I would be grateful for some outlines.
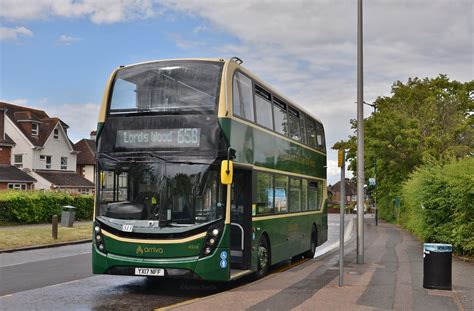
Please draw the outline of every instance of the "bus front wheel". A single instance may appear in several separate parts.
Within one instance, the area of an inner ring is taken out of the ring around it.
[[[317,239],[317,231],[314,225],[313,224],[312,228],[310,245],[310,249],[304,254],[304,257],[312,259],[314,256],[316,251]]]
[[[269,249],[267,239],[263,236],[262,236],[259,243],[257,257],[257,268],[256,275],[257,279],[259,279],[263,277],[267,274],[269,269],[270,263]]]

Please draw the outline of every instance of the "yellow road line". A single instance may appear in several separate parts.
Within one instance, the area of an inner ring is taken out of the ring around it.
[[[177,303],[167,306],[155,309],[153,310],[158,311],[163,311],[168,310],[179,307],[187,305],[204,299],[211,296],[208,296],[204,297],[194,298],[192,299]]]
[[[282,267],[274,271],[273,273],[280,273],[286,271],[307,261],[311,259],[307,258],[295,262],[287,266]]]

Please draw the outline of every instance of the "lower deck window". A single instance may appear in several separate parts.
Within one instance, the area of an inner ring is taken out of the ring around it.
[[[27,184],[23,183],[9,183],[8,185],[8,189],[19,190],[26,190],[27,188]]]
[[[256,172],[256,203],[256,210],[254,214],[260,215],[269,214],[321,210],[321,206],[323,194],[323,181],[310,180],[303,178],[295,178],[282,175],[275,175],[268,173]]]
[[[288,177],[286,176],[275,176],[275,212],[278,213],[284,213],[288,212],[288,195],[287,197],[288,189]]]
[[[273,213],[274,208],[273,201],[273,177],[271,174],[261,173],[256,173],[256,209],[257,207],[256,214],[266,214]]]

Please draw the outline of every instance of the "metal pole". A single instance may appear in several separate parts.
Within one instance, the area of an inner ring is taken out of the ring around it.
[[[358,0],[358,4],[357,47],[357,208],[357,216],[358,220],[357,224],[357,264],[364,264],[364,219],[363,221],[364,213],[364,184],[365,180],[364,173],[364,146],[363,101],[363,39],[362,6],[362,0]]]
[[[343,286],[344,252],[344,224],[345,202],[345,156],[343,150],[343,159],[341,169],[340,195],[340,234],[339,243],[340,247],[339,258],[339,286]]]

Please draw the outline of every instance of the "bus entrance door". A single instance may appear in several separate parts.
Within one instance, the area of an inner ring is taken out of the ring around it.
[[[236,169],[234,172],[234,180],[232,185],[231,202],[231,268],[246,270],[250,269],[251,243],[251,219],[252,175],[250,170],[242,170]]]

